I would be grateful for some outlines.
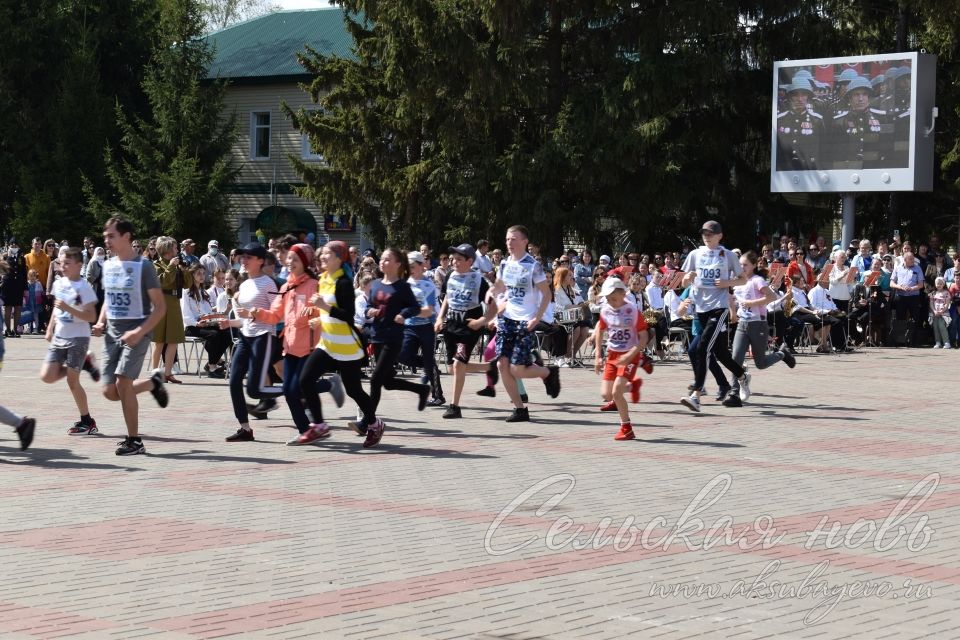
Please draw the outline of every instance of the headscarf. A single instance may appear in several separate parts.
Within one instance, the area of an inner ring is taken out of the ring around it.
[[[326,248],[336,255],[341,260],[344,273],[348,278],[352,280],[354,276],[352,265],[350,262],[348,245],[342,241],[338,240],[327,242]]]
[[[103,247],[97,247],[94,249],[93,260],[94,260],[100,263],[103,263],[105,259],[105,251]]]

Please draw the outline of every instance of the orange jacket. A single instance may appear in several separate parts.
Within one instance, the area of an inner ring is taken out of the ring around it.
[[[298,277],[290,276],[285,284],[280,289],[269,310],[257,309],[256,314],[258,322],[277,324],[283,321],[283,346],[284,354],[299,357],[305,357],[311,352],[316,340],[312,339],[309,317],[300,317],[300,311],[310,305],[309,300],[317,291],[318,281],[305,273]]]

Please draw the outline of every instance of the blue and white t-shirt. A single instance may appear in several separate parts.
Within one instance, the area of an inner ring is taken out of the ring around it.
[[[432,280],[426,277],[420,280],[417,280],[411,277],[408,282],[416,298],[418,304],[421,308],[426,307],[436,310],[437,306],[437,289]],[[436,319],[436,312],[428,317],[424,317],[416,316],[405,319],[404,324],[408,326],[433,324]]]
[[[526,254],[519,260],[515,260],[511,257],[506,258],[500,263],[499,278],[506,286],[507,301],[503,316],[515,321],[528,322],[536,317],[541,301],[541,294],[537,286],[546,281],[546,276],[542,267],[530,254]]]
[[[721,245],[712,250],[704,245],[690,252],[684,263],[683,272],[695,271],[696,277],[690,294],[697,311],[701,313],[728,307],[728,295],[727,290],[716,286],[717,281],[739,276],[742,272],[738,257]]]

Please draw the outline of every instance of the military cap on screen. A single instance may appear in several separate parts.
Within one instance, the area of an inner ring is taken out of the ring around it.
[[[848,95],[857,89],[863,89],[872,94],[873,92],[873,87],[870,81],[861,76],[859,76],[851,80],[847,88]]]
[[[849,82],[856,78],[859,74],[852,68],[848,68],[843,70],[840,75],[837,79],[837,82]]]

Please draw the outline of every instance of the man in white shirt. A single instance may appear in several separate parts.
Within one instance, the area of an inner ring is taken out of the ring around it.
[[[485,239],[480,239],[476,245],[477,254],[473,269],[479,272],[486,279],[490,282],[494,282],[496,278],[492,262],[487,255],[489,248],[489,242]]]

